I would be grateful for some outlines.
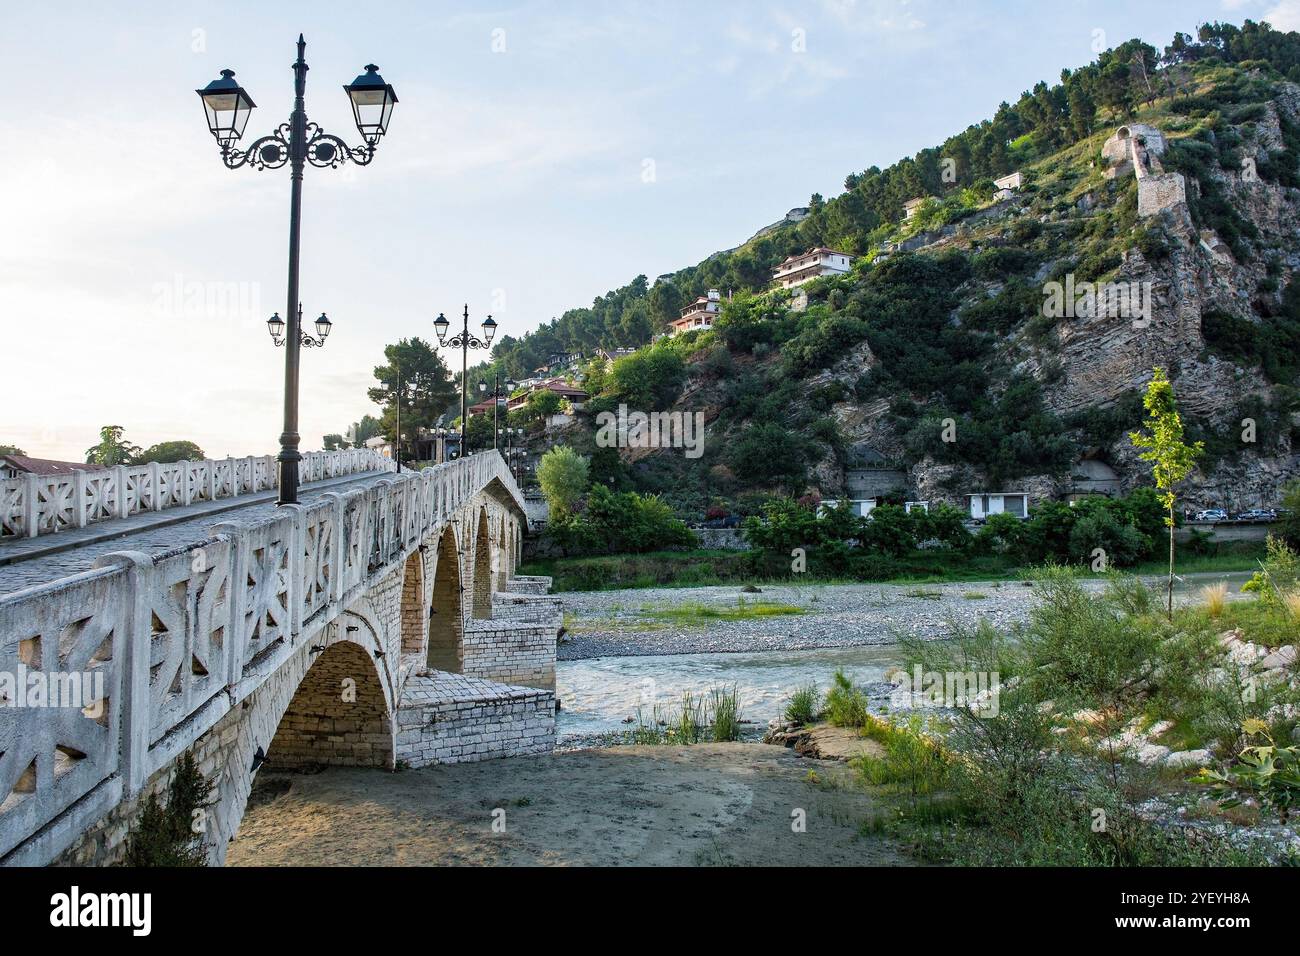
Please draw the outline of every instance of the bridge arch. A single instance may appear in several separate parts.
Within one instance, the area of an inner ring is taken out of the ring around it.
[[[319,652],[304,674],[279,721],[265,759],[274,769],[298,769],[320,765],[393,767],[393,722],[384,684],[371,655],[362,645],[342,639]]]
[[[401,654],[420,654],[426,648],[427,630],[427,620],[424,611],[425,598],[424,573],[424,557],[422,549],[417,549],[407,558],[403,570],[400,613]]]
[[[489,619],[491,615],[492,573],[491,544],[487,511],[486,507],[480,507],[478,515],[474,549],[474,562],[472,580],[473,589],[472,616],[476,619]]]
[[[445,526],[439,538],[434,566],[434,577],[429,609],[426,664],[429,669],[458,673],[463,670],[463,635],[464,617],[462,603],[463,589],[457,540],[453,525]]]
[[[361,609],[348,609],[311,644],[306,644],[280,667],[275,678],[264,683],[227,717],[235,722],[235,739],[226,745],[224,723],[210,730],[200,752],[218,754],[224,769],[216,778],[217,787],[212,812],[212,863],[224,862],[227,843],[237,835],[259,767],[294,769],[323,764],[394,767],[395,706],[383,665],[373,655],[382,648],[372,615]]]

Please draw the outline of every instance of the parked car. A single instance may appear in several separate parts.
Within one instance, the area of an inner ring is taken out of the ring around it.
[[[1246,522],[1271,522],[1277,520],[1277,516],[1275,512],[1269,509],[1250,509],[1237,515],[1235,520]]]
[[[1196,513],[1192,516],[1194,521],[1207,522],[1216,522],[1228,520],[1228,515],[1226,511],[1222,509],[1208,509]]]

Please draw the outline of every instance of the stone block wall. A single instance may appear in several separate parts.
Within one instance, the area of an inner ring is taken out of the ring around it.
[[[268,765],[276,769],[299,769],[320,765],[391,767],[393,746],[383,691],[374,668],[366,658],[366,652],[355,644],[336,644],[321,653],[303,679],[293,700],[281,719],[270,746],[266,751]]]
[[[1139,179],[1138,186],[1138,217],[1149,217],[1186,202],[1185,185],[1184,177],[1177,173],[1160,174]]]
[[[541,624],[549,623],[556,627],[562,622],[563,614],[561,603],[558,597],[547,595],[521,594],[509,592],[499,592],[493,595],[493,617],[498,620],[520,621]]]
[[[558,630],[554,622],[539,623],[495,620],[469,623],[464,632],[464,674],[500,682],[554,690],[555,685],[556,642]]]
[[[466,676],[436,672],[414,676],[408,683],[398,713],[396,757],[400,763],[413,768],[434,764],[472,762],[500,757],[550,753],[555,744],[555,699],[552,691],[506,685]]]
[[[518,575],[509,579],[503,591],[512,593],[544,595],[548,594],[553,580],[549,576],[531,575]]]

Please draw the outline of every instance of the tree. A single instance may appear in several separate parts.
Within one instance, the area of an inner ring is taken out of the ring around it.
[[[491,448],[493,444],[494,430],[493,416],[490,411],[470,416],[466,424],[466,437],[467,451],[480,450]],[[407,431],[404,423],[403,430]]]
[[[141,451],[140,447],[123,440],[124,427],[115,425],[107,425],[100,429],[100,442],[86,450],[86,462],[107,467],[133,463]]]
[[[1174,577],[1175,546],[1174,542],[1176,487],[1191,472],[1197,458],[1204,454],[1204,442],[1198,441],[1188,446],[1183,440],[1184,430],[1170,383],[1163,368],[1155,367],[1143,400],[1147,415],[1144,432],[1131,432],[1129,438],[1132,445],[1145,450],[1138,456],[1143,460],[1152,462],[1152,471],[1160,499],[1166,510],[1165,522],[1169,538],[1169,570],[1167,594],[1167,614],[1172,619],[1172,600]]]
[[[0,444],[0,455],[9,455],[26,456],[26,452],[17,446],[12,445]]]
[[[561,521],[572,514],[578,503],[587,490],[589,481],[589,468],[587,460],[565,445],[559,445],[546,452],[542,457],[537,469],[537,475],[543,494],[547,500],[552,518]]]
[[[1286,512],[1283,518],[1281,533],[1287,544],[1294,549],[1300,550],[1300,480],[1295,480],[1284,485],[1282,490],[1283,494],[1282,505]]]
[[[332,451],[349,448],[348,443],[342,435],[335,433],[327,434],[322,437],[323,450],[328,451]]]
[[[185,440],[175,440],[155,444],[138,455],[137,463],[155,462],[160,463],[172,463],[182,461],[196,462],[204,460],[206,456],[203,450],[194,442]]]
[[[381,427],[379,420],[368,414],[363,416],[361,420],[352,424],[348,432],[349,439],[353,447],[363,447],[366,441],[380,433]]]
[[[398,401],[401,406],[401,424],[404,435],[414,435],[418,429],[432,427],[457,396],[450,372],[440,356],[425,340],[414,337],[385,346],[386,365],[375,367],[374,376],[381,384],[368,390],[369,399],[384,408],[379,421],[380,431],[390,440],[396,439]],[[401,384],[401,395],[398,390],[399,379]]]
[[[151,792],[146,799],[139,820],[130,830],[126,852],[126,864],[135,867],[196,867],[205,865],[208,847],[194,825],[196,814],[210,806],[215,785],[203,776],[191,752],[186,751],[180,758],[168,787],[168,798],[165,805],[161,804],[156,793]]]
[[[665,345],[657,345],[634,352],[615,361],[609,376],[606,391],[635,409],[647,410],[664,408],[671,404],[678,392],[686,374],[685,363],[677,352]]]
[[[557,414],[563,410],[564,400],[558,393],[547,389],[539,389],[530,393],[528,398],[522,410],[522,418],[528,422],[544,422],[551,416]]]

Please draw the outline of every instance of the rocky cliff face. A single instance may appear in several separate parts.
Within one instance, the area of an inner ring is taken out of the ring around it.
[[[1281,290],[1300,262],[1300,191],[1260,179],[1253,167],[1284,146],[1280,117],[1300,123],[1300,87],[1288,83],[1258,120],[1238,128],[1241,155],[1253,159],[1239,170],[1215,168],[1208,175],[1239,216],[1258,230],[1258,245],[1270,252],[1239,261],[1212,228],[1196,229],[1187,202],[1169,202],[1139,224],[1165,236],[1165,254],[1152,260],[1137,248],[1127,249],[1110,282],[1150,292],[1150,312],[1146,317],[1104,314],[1070,316],[1058,322],[1051,342],[1035,345],[1022,331],[1005,344],[1018,369],[1042,379],[1048,406],[1062,417],[1099,405],[1107,406],[1144,387],[1155,365],[1172,370],[1180,408],[1188,419],[1212,424],[1224,432],[1249,433],[1235,414],[1252,395],[1267,401],[1274,387],[1259,371],[1209,353],[1202,331],[1202,316],[1213,310],[1258,323],[1261,305],[1280,306]],[[1282,485],[1300,475],[1300,463],[1287,433],[1271,444],[1246,441],[1191,477],[1182,492],[1187,507],[1227,506],[1237,508],[1278,504]],[[1015,488],[992,488],[975,470],[925,459],[911,466],[912,492],[920,499],[957,500],[964,491],[1026,490],[1039,497],[1058,497],[1071,491],[1071,476],[1029,475],[1011,481]],[[867,404],[841,403],[835,415],[848,442],[865,443],[889,457],[901,458],[903,449],[886,416],[888,401],[877,400]],[[1088,450],[1109,463],[1121,477],[1123,491],[1150,482],[1149,469],[1123,435],[1108,446]],[[1071,213],[1087,218],[1120,201],[1126,182],[1123,175],[1080,197]],[[866,344],[845,355],[832,374],[846,384],[874,363]],[[816,479],[824,495],[842,493],[842,471],[830,457],[817,468]],[[919,253],[969,245],[959,228],[954,236],[938,236]],[[1001,212],[1004,234],[1028,209],[1012,205]],[[1060,263],[1044,262],[1034,279],[1042,283]],[[1199,198],[1205,184],[1189,177],[1185,189]],[[1061,223],[1071,216],[1042,215],[1041,223]],[[1267,282],[1280,268],[1282,282]]]

